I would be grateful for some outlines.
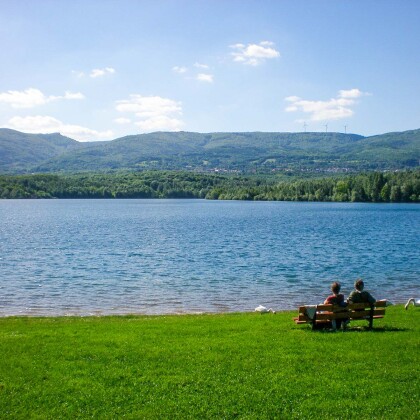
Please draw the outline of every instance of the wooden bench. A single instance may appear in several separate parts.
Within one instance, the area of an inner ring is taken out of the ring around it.
[[[326,304],[302,306],[299,307],[299,315],[294,320],[296,324],[312,324],[312,329],[316,329],[324,327],[331,327],[335,329],[336,320],[358,320],[367,320],[369,323],[369,328],[372,329],[373,325],[373,320],[384,317],[387,304],[387,300],[379,300],[372,306],[368,303],[351,303],[345,307],[341,307],[337,305]]]

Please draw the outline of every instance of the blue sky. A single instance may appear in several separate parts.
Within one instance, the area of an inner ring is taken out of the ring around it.
[[[80,141],[107,140],[131,134],[158,131],[195,131],[199,132],[242,131],[344,131],[366,135],[420,128],[420,1],[416,0],[305,0],[239,0],[111,0],[0,0],[0,126],[27,132],[59,132]]]

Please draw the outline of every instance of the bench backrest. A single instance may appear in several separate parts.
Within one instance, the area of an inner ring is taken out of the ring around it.
[[[339,305],[324,304],[316,305],[316,320],[346,319],[346,318],[357,319],[364,319],[368,317],[380,317],[384,316],[387,302],[386,300],[375,301],[375,303],[372,307],[369,303],[349,303],[346,307],[338,306]],[[301,306],[299,309],[299,320],[308,320],[307,306]]]

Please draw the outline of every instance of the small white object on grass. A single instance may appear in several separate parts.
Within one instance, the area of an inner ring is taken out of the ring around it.
[[[265,313],[269,313],[270,312],[274,314],[275,314],[275,311],[271,308],[267,308],[264,306],[260,305],[255,308],[255,312],[260,312],[261,314]]]
[[[414,306],[420,306],[420,299],[410,298],[407,302],[405,306],[406,311],[407,310],[410,303],[413,303]]]

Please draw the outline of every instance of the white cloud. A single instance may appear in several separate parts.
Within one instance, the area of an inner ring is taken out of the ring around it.
[[[196,78],[199,81],[210,83],[213,83],[213,78],[215,77],[211,74],[209,74],[199,73]]]
[[[6,92],[0,94],[0,103],[2,102],[8,104],[14,108],[31,108],[37,106],[44,105],[50,102],[63,99],[65,100],[84,99],[84,95],[80,93],[73,93],[68,91],[62,96],[47,96],[38,89],[30,88],[23,91],[14,91],[10,90]]]
[[[132,113],[141,120],[134,123],[145,132],[162,130],[175,131],[179,131],[184,125],[183,121],[177,118],[182,115],[182,103],[174,100],[157,96],[144,96],[136,94],[131,94],[129,99],[117,101],[116,106],[116,110],[120,112]]]
[[[63,97],[55,97],[58,99],[76,100],[86,99],[85,98],[85,97],[82,93],[78,92],[79,93],[73,93],[69,91],[66,91]]]
[[[183,128],[184,124],[181,120],[163,115],[154,117],[145,120],[136,122],[135,125],[139,127],[143,132],[164,131],[179,131]]]
[[[209,67],[208,65],[196,62],[195,64],[194,62],[194,67],[204,69],[208,69]]]
[[[90,72],[89,76],[92,78],[95,78],[102,77],[108,74],[113,74],[115,73],[115,69],[110,67],[105,67],[107,68],[99,69],[94,69]]]
[[[260,42],[260,45],[263,46],[268,46],[268,47],[276,45],[273,43],[275,42],[267,41],[264,41]]]
[[[188,71],[187,67],[181,66],[175,66],[171,69],[176,73],[183,74],[187,72]]]
[[[132,94],[128,100],[123,100],[117,101],[116,109],[121,112],[132,112],[141,117],[149,117],[161,115],[167,115],[175,113],[180,114],[182,113],[181,103],[173,100],[156,96],[144,96],[136,94]]]
[[[280,53],[274,47],[274,43],[267,41],[263,41],[258,44],[249,44],[247,45],[240,43],[229,46],[236,51],[230,54],[234,57],[234,61],[249,65],[256,66],[263,63],[265,60],[280,57]]]
[[[336,98],[332,98],[325,101],[317,101],[305,100],[297,96],[289,96],[284,99],[291,104],[284,109],[288,112],[297,112],[299,111],[310,115],[309,119],[313,121],[318,121],[335,120],[350,117],[354,114],[352,107],[357,104],[356,99],[370,94],[362,92],[358,89],[352,89],[348,90],[340,90]]]
[[[360,98],[358,97],[369,95],[369,93],[365,93],[356,88],[352,88],[354,89],[344,90],[340,90],[338,96],[341,98]]]
[[[30,88],[24,91],[12,91],[10,90],[4,93],[0,93],[0,102],[2,102],[10,105],[14,108],[28,108],[47,103],[47,98],[39,89]]]
[[[201,82],[212,83],[214,82],[214,75],[207,73],[196,73],[196,74],[186,78],[186,79],[193,80],[197,80]],[[186,67],[184,67],[176,66],[172,68],[173,71],[179,74],[184,74],[188,72],[188,68]],[[206,71],[205,70],[209,69],[209,66],[201,63],[195,62],[193,66],[198,69],[202,70]]]
[[[114,119],[114,123],[115,121],[118,125],[119,124],[123,125],[131,123],[131,119],[126,118],[122,117],[120,118],[118,118]]]
[[[72,74],[76,76],[78,78],[82,78],[86,76],[88,76],[92,78],[97,78],[112,74],[113,74],[117,71],[114,68],[110,67],[107,67],[103,68],[96,68],[91,70],[90,73],[86,73],[82,71],[72,70]]]
[[[101,132],[77,125],[66,124],[55,118],[50,116],[33,116],[21,117],[17,116],[10,119],[5,127],[28,133],[49,133],[58,132],[65,136],[81,141],[90,141],[110,139],[113,137],[113,132],[109,130]]]
[[[239,43],[229,46],[232,48],[239,49],[244,49],[246,47],[245,44]]]

